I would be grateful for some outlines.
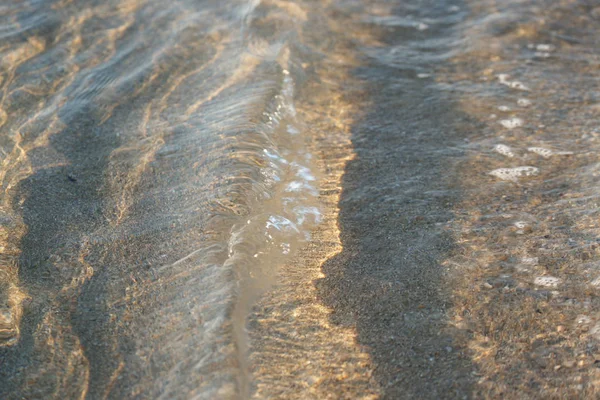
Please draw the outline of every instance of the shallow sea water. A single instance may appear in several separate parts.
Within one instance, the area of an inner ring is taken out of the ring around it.
[[[560,398],[599,394],[600,328],[597,180],[600,99],[598,89],[600,7],[587,0],[541,1],[278,1],[34,0],[7,2],[0,11],[0,398],[158,399],[275,398]]]

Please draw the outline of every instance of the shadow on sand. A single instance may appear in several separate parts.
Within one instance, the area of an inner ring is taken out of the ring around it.
[[[447,312],[451,306],[451,290],[441,262],[453,251],[454,243],[444,227],[453,217],[452,210],[460,195],[449,177],[453,163],[462,155],[457,149],[474,125],[452,103],[452,94],[436,84],[434,78],[417,79],[417,73],[434,69],[436,57],[448,49],[452,27],[451,23],[418,36],[406,37],[392,30],[382,41],[400,51],[392,54],[392,61],[382,53],[371,53],[366,66],[355,71],[356,77],[365,83],[369,89],[372,107],[352,129],[352,141],[356,157],[346,165],[339,205],[339,224],[342,252],[327,261],[322,268],[326,277],[316,283],[323,302],[333,309],[331,317],[334,323],[356,327],[358,340],[369,352],[375,365],[375,377],[380,382],[386,398],[470,398],[474,366],[465,351],[458,346],[447,320]],[[413,44],[420,40],[439,40],[437,51],[415,60]]]

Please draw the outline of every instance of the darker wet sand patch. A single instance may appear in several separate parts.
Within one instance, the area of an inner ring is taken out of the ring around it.
[[[384,398],[461,398],[470,396],[474,368],[465,347],[455,341],[455,329],[448,324],[448,314],[452,307],[450,278],[442,262],[455,248],[454,240],[444,228],[453,218],[453,207],[461,195],[447,178],[447,172],[460,152],[451,149],[459,145],[465,132],[471,125],[451,104],[452,99],[435,89],[435,85],[412,79],[401,72],[384,66],[372,65],[355,72],[363,79],[385,76],[399,85],[393,87],[390,82],[375,81],[370,84],[377,88],[371,94],[372,106],[366,116],[352,127],[352,142],[356,157],[347,164],[342,181],[342,190],[339,205],[339,225],[342,251],[324,264],[322,268],[325,277],[317,282],[319,297],[332,311],[331,320],[336,324],[356,328],[358,343],[368,351],[372,359],[375,377],[382,389]]]

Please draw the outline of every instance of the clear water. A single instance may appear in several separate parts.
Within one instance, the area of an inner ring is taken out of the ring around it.
[[[596,42],[600,10],[590,1],[290,1],[29,0],[0,4],[0,296],[0,398],[338,398],[418,396],[498,396],[519,393],[594,395],[594,372],[582,368],[578,380],[553,367],[583,354],[594,354],[598,341],[597,244],[598,51]],[[517,345],[535,337],[544,343],[538,353]],[[526,363],[543,359],[550,372],[542,374]],[[522,327],[519,323],[542,312],[545,319]],[[531,315],[508,312],[504,309],[533,310]],[[569,327],[586,325],[583,334]]]

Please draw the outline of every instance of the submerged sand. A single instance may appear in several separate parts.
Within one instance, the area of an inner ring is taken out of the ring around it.
[[[177,3],[175,20],[168,13],[146,25],[143,17],[161,10],[158,3],[108,3],[74,21],[65,19],[76,5],[60,1],[29,35],[14,37],[14,50],[5,54],[7,101],[0,107],[2,127],[7,131],[2,174],[0,291],[5,297],[0,322],[0,398],[279,398],[284,399],[595,398],[599,392],[600,328],[597,180],[598,173],[598,8],[583,0],[531,2],[443,1],[390,2],[378,1],[268,2],[239,5],[246,33],[228,8],[217,8],[218,22]],[[319,169],[321,223],[294,257],[252,259],[266,248],[252,233],[236,243],[233,233],[274,211],[268,177],[289,167],[270,164],[279,150],[305,150]],[[69,67],[32,90],[26,70],[46,67],[29,62],[44,55]],[[290,149],[271,129],[273,119],[302,133]],[[78,58],[90,21],[104,28],[93,41],[99,50]],[[293,77],[296,92],[285,106],[299,113],[293,121],[279,113],[287,77]],[[112,75],[102,68],[117,55],[129,77],[106,86]],[[22,121],[11,117],[20,109],[33,106],[38,96],[49,101]],[[168,32],[172,27],[181,46],[167,46],[151,32]],[[54,31],[72,52],[52,51]],[[136,52],[115,52],[127,37]],[[272,275],[281,261],[277,284],[265,292]],[[27,25],[30,14],[15,10],[15,20]]]

